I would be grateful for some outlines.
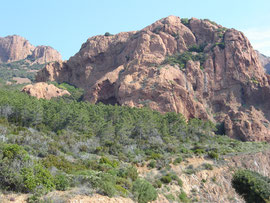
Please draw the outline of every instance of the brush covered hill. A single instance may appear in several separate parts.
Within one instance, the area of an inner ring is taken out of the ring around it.
[[[108,202],[135,202],[144,203],[153,201],[157,203],[162,202],[244,202],[241,191],[235,191],[232,187],[232,179],[236,189],[244,187],[251,190],[249,198],[270,199],[270,191],[261,190],[261,187],[269,188],[270,156],[270,145],[265,142],[241,142],[223,135],[219,135],[215,126],[212,122],[194,118],[186,121],[183,115],[172,112],[162,114],[147,108],[133,108],[126,106],[95,104],[80,101],[82,91],[62,83],[59,87],[68,89],[71,95],[49,100],[35,98],[19,91],[1,88],[0,93],[0,202],[95,202],[101,203]],[[257,188],[252,187],[242,178],[247,173]],[[243,167],[247,172],[239,172],[234,179],[234,173]],[[258,181],[264,183],[258,188]],[[262,175],[256,175],[254,171],[258,172]]]
[[[189,19],[181,19],[175,16],[170,16],[154,23],[139,31],[125,32],[114,35],[95,36],[88,39],[81,47],[78,53],[65,62],[48,63],[36,76],[37,81],[55,81],[60,83],[64,82],[85,89],[84,99],[94,103],[102,102],[106,104],[116,104],[134,107],[141,107],[146,106],[163,113],[172,111],[183,114],[187,119],[196,118],[209,119],[220,124],[220,130],[228,136],[245,141],[270,141],[269,119],[269,100],[270,94],[269,75],[265,73],[256,53],[247,38],[240,32],[234,29],[227,29],[209,20]]]

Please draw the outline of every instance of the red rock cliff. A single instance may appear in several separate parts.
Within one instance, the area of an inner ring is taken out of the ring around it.
[[[173,111],[181,113],[187,118],[197,117],[210,119],[224,125],[225,133],[229,136],[243,140],[263,140],[270,141],[269,120],[269,97],[270,93],[269,76],[265,74],[256,54],[247,38],[240,32],[234,29],[227,29],[208,20],[200,20],[193,18],[187,22],[181,21],[180,17],[170,16],[156,22],[149,26],[139,31],[120,33],[113,36],[95,36],[88,39],[82,46],[79,52],[66,62],[49,63],[37,76],[37,81],[55,80],[59,82],[67,82],[86,90],[85,99],[93,103],[100,102],[138,107],[147,106],[161,112]],[[188,53],[195,57],[183,66],[168,60],[168,56],[176,56],[184,53]],[[202,50],[189,49],[195,45]],[[205,60],[197,59],[201,57]]]
[[[14,36],[10,36],[4,37],[5,38],[0,37],[0,63],[7,63],[24,59],[30,59],[35,62],[43,64],[44,63],[53,61],[57,61],[61,60],[61,56],[59,52],[48,46],[38,46],[36,47],[30,44],[26,39],[22,37],[17,35],[12,35]]]

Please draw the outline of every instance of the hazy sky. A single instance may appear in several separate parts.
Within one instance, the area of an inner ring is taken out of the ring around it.
[[[270,56],[270,0],[175,0],[135,0],[131,1],[127,0],[34,0],[0,0],[1,9],[0,16],[0,37],[16,34],[27,38],[34,45],[49,45],[58,50],[62,55],[65,60],[79,51],[82,43],[90,37],[108,32],[115,34],[119,32],[135,30],[139,30],[161,18],[171,15],[175,15],[184,18],[194,17],[203,19],[207,18],[216,22],[228,28],[235,28],[245,33],[250,40],[254,48],[259,50],[264,54]]]

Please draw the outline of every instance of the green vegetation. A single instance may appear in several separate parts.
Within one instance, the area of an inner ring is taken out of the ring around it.
[[[108,32],[107,32],[103,35],[106,36],[112,36],[114,35]]]
[[[236,191],[238,193],[242,196],[243,196],[246,202],[251,203],[253,202],[262,203],[270,202],[270,179],[267,177],[260,174],[256,172],[245,169],[241,169],[237,171],[236,171],[233,177],[232,181],[232,185]]]
[[[85,91],[81,88],[76,88],[75,86],[71,85],[70,85],[67,83],[60,83],[60,84],[56,82],[50,82],[50,84],[52,84],[61,89],[67,90],[71,95],[70,96],[66,95],[64,95],[65,100],[66,100],[70,99],[68,100],[82,101],[83,96],[84,92]]]
[[[185,25],[185,26],[189,26],[189,19],[187,18],[182,18],[181,21],[181,23]]]
[[[208,21],[209,22],[213,25],[217,26],[219,25],[215,22],[208,19],[204,19],[204,21]]]
[[[220,47],[222,49],[226,48],[225,47],[225,43],[223,42],[218,42],[216,43],[215,44],[215,45]]]
[[[79,90],[66,84],[57,84],[58,86],[74,92],[77,96],[70,98],[65,97],[49,100],[37,99],[12,89],[0,89],[0,189],[18,192],[33,193],[28,202],[38,201],[41,196],[51,190],[65,190],[76,187],[83,187],[90,191],[109,196],[119,196],[130,197],[142,203],[156,199],[157,193],[169,184],[174,184],[182,187],[183,183],[173,172],[169,171],[171,163],[180,164],[186,157],[199,155],[203,156],[210,156],[214,154],[212,158],[242,152],[259,151],[269,147],[267,143],[255,143],[233,140],[225,136],[215,135],[216,129],[214,123],[197,119],[192,119],[187,122],[182,115],[171,112],[164,114],[145,108],[140,109],[121,106],[115,106],[100,104],[95,105],[85,102],[80,102]],[[149,168],[156,168],[161,171],[166,170],[152,180],[138,179],[138,173],[135,165],[142,165],[147,164]],[[191,166],[186,169],[186,174],[191,174],[197,171]],[[203,169],[211,169],[207,165]]]
[[[190,48],[190,50],[194,50],[193,51],[187,51],[182,53],[179,53],[175,55],[167,56],[168,57],[164,60],[163,64],[178,65],[181,70],[184,70],[186,67],[186,63],[191,60],[194,61],[199,61],[201,66],[203,65],[206,59],[205,53],[201,52],[198,53],[192,52],[195,50],[198,51],[202,48],[194,46]]]
[[[0,79],[4,80],[5,81],[12,81],[12,78],[15,77],[27,78],[34,82],[35,78],[36,72],[37,71],[43,68],[45,64],[32,64],[32,65],[26,60],[20,60],[18,61],[17,61],[9,63],[4,63],[0,64]]]
[[[20,146],[16,144],[2,144],[0,151],[0,180],[1,184],[0,187],[5,190],[11,190],[21,192],[31,192],[35,191],[37,187],[41,187],[45,192],[52,190],[55,186],[53,180],[53,178],[49,171],[42,165],[31,160],[29,154]]]
[[[204,44],[198,45],[196,45],[196,44],[189,47],[188,51],[191,52],[195,52],[199,53],[204,51],[204,47],[205,48],[207,44],[205,42]]]
[[[182,202],[186,203],[190,202],[190,200],[187,195],[182,189],[181,192],[178,197],[179,197],[180,202]]]
[[[157,196],[157,192],[155,188],[148,182],[144,180],[140,179],[137,179],[134,183],[132,189],[136,200],[140,203],[147,203],[147,202],[156,200]]]

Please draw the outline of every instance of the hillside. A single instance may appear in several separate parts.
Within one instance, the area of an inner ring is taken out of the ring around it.
[[[215,126],[209,121],[204,121],[197,119],[190,119],[187,123],[182,115],[172,112],[164,114],[145,108],[132,108],[124,106],[115,106],[85,102],[77,102],[74,97],[66,97],[48,100],[38,99],[17,91],[0,89],[0,200],[6,202],[66,202],[70,201],[95,202],[134,202],[145,203],[155,199],[155,202],[219,202],[244,202],[232,187],[231,182],[234,172],[241,168],[259,172],[265,176],[269,176],[269,155],[270,145],[264,142],[243,142],[232,139],[224,135],[218,135]],[[79,93],[72,91],[75,95]]]
[[[263,66],[248,40],[242,33],[234,29],[227,29],[207,19],[183,19],[173,16],[169,16],[154,23],[139,31],[125,32],[114,35],[107,33],[89,38],[82,46],[79,52],[67,61],[37,62],[42,53],[37,51],[26,41],[15,46],[17,50],[24,50],[25,53],[17,54],[9,53],[9,60],[2,58],[2,66],[14,71],[8,64],[19,67],[25,71],[34,66],[46,66],[35,76],[38,83],[27,85],[22,89],[20,84],[6,85],[0,82],[0,202],[36,203],[49,202],[57,203],[66,202],[98,203],[115,202],[131,203],[214,202],[266,203],[270,201],[270,162],[269,107],[268,102],[270,90],[269,75],[265,73]]]
[[[36,47],[29,43],[26,39],[22,37],[17,35],[12,35],[14,36],[0,37],[0,79],[3,83],[8,81],[8,84],[12,83],[30,83],[35,80],[35,76],[38,70],[42,69],[46,63],[54,61],[61,61],[61,54],[51,47],[47,46],[38,46]]]
[[[256,53],[247,38],[240,32],[234,29],[228,29],[209,20],[189,19],[181,19],[175,16],[170,16],[154,23],[139,31],[125,32],[114,35],[95,36],[88,39],[81,47],[80,51],[66,62],[49,63],[37,76],[37,81],[55,81],[60,83],[64,82],[85,89],[84,99],[94,103],[102,102],[108,104],[126,105],[132,107],[141,107],[146,106],[163,113],[173,111],[183,114],[187,119],[194,118],[208,119],[220,124],[220,130],[228,136],[245,141],[270,141],[269,120],[269,98],[270,94],[269,75],[265,73]]]

